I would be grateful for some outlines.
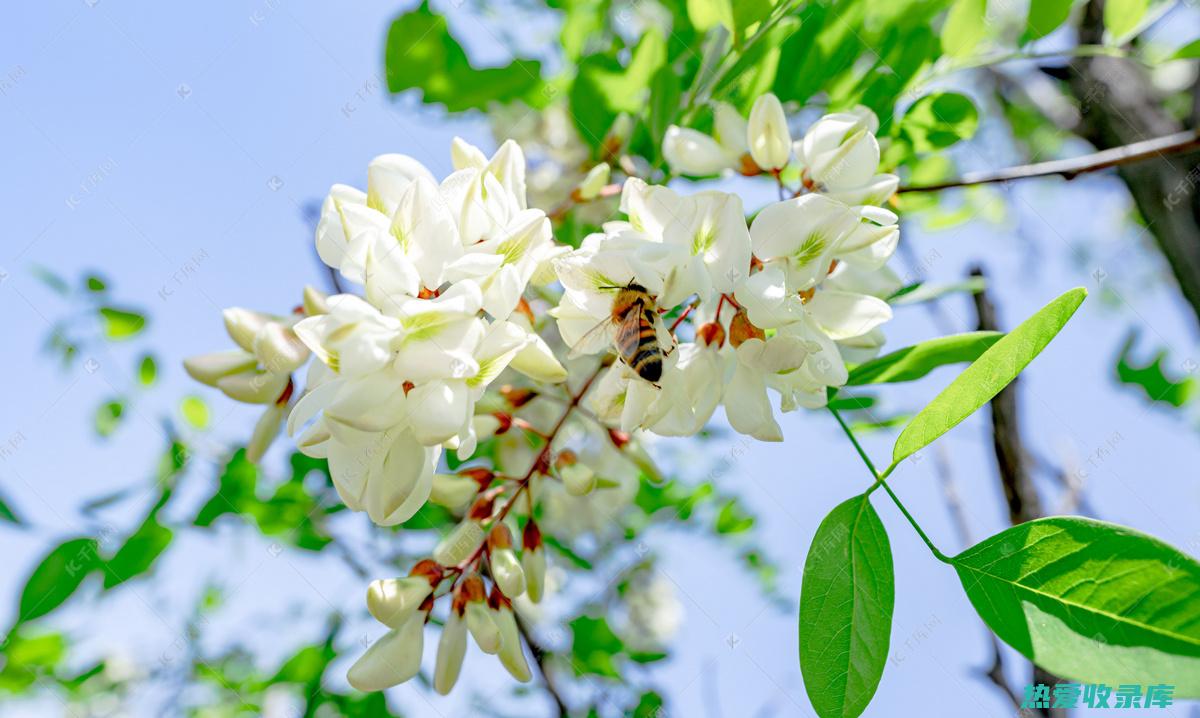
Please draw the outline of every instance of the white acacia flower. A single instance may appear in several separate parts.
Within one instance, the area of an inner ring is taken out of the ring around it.
[[[758,98],[752,107],[747,126],[749,151],[756,164],[765,170],[779,170],[786,166],[790,158],[792,142],[786,116],[781,103],[773,93],[766,93]]]
[[[714,138],[698,130],[671,125],[664,135],[662,153],[674,173],[695,176],[703,176],[717,174],[738,164],[739,154],[732,154]]]
[[[814,288],[828,273],[832,262],[847,239],[860,226],[860,216],[849,206],[820,194],[807,194],[802,196],[768,205],[755,218],[750,228],[750,234],[754,255],[768,264],[776,264],[785,269],[788,289],[794,292]]]
[[[813,124],[803,138],[794,144],[794,150],[809,180],[815,184],[818,191],[852,205],[879,205],[895,194],[900,179],[894,174],[877,174],[880,158],[880,148],[875,136],[879,123],[873,112],[861,106],[849,112],[826,115]]]
[[[352,665],[347,674],[348,682],[359,691],[380,691],[411,679],[419,672],[423,650],[424,628],[429,613],[425,611],[416,611],[400,625],[392,629],[372,644],[370,648]]]

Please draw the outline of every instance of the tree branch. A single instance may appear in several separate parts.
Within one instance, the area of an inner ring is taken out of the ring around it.
[[[898,193],[919,192],[929,192],[961,187],[1005,182],[1036,177],[1059,176],[1069,180],[1081,175],[1123,165],[1185,153],[1200,149],[1200,130],[1188,130],[1164,136],[1115,147],[1079,157],[1017,166],[990,172],[969,173],[958,179],[936,184],[919,186],[903,186],[898,189]]]
[[[529,648],[542,679],[546,692],[554,702],[560,718],[569,718],[569,709],[547,670],[546,659],[547,652],[539,643],[534,640],[527,625],[520,615],[516,613],[515,618],[520,635]]]

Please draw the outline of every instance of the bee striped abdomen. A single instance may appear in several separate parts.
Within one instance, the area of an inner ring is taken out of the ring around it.
[[[642,378],[651,382],[657,382],[662,376],[662,352],[659,344],[656,330],[651,319],[643,308],[638,307],[639,312],[637,333],[624,338],[626,345],[621,347],[621,352],[632,369]]]

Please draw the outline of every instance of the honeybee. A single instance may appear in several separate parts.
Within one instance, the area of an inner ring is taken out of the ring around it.
[[[585,335],[572,351],[572,354],[583,353],[583,347],[604,336],[609,328],[613,328],[613,343],[621,360],[641,378],[655,385],[662,377],[664,355],[669,353],[660,344],[657,327],[657,309],[654,299],[643,286],[632,281],[623,287],[606,287],[618,290],[612,304],[610,316]]]

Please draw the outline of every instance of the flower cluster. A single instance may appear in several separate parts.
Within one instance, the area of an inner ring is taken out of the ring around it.
[[[686,195],[627,175],[620,192],[621,219],[606,222],[575,249],[554,242],[548,215],[529,206],[523,149],[510,139],[491,158],[459,139],[452,146],[453,173],[439,182],[414,158],[386,154],[369,163],[366,191],[335,184],[324,203],[316,235],[317,254],[355,291],[326,296],[310,288],[291,316],[278,317],[242,309],[226,310],[226,326],[238,349],[188,359],[188,372],[239,401],[268,405],[246,454],[257,461],[284,419],[301,452],[326,460],[341,501],[384,526],[405,522],[428,500],[447,508],[459,521],[406,576],[372,582],[366,597],[370,614],[388,629],[349,670],[349,681],[361,690],[380,690],[413,678],[421,666],[425,629],[441,597],[447,598],[433,679],[434,689],[446,694],[458,679],[469,636],[520,681],[531,679],[513,603],[529,609],[547,592],[543,529],[563,538],[611,530],[637,492],[646,460],[636,440],[640,429],[664,436],[695,436],[721,405],[735,430],[762,440],[782,440],[775,409],[824,406],[829,390],[847,381],[846,360],[858,361],[878,351],[897,281],[885,266],[899,239],[897,216],[880,206],[895,189],[895,177],[880,173],[876,118],[862,110],[825,116],[795,143],[778,99],[765,94],[745,120],[727,105],[715,105],[716,137],[672,126],[663,153],[677,173],[705,176],[731,169],[774,178],[784,198],[759,210],[749,223],[740,196],[715,190]],[[608,163],[574,173],[568,206],[615,194]],[[677,615],[677,606],[648,586],[644,600],[629,602],[628,627],[653,645],[660,639],[640,627],[654,615]],[[572,377],[540,334],[551,316],[582,377]],[[447,448],[465,462],[488,439],[486,456],[449,470],[441,455]],[[533,382],[488,389],[509,368]],[[294,378],[311,356],[301,393]]]
[[[779,392],[783,411],[825,405],[828,387],[840,387],[847,379],[843,349],[856,353],[856,359],[877,349],[884,341],[878,327],[892,317],[889,305],[882,298],[899,287],[884,266],[900,238],[896,214],[875,205],[850,205],[828,191],[828,183],[852,176],[875,181],[880,151],[872,133],[873,117],[863,114],[825,116],[797,144],[804,158],[822,158],[791,197],[762,208],[748,228],[739,196],[713,190],[687,196],[631,178],[625,182],[621,206],[628,219],[604,224],[603,231],[587,237],[580,248],[554,262],[565,294],[553,313],[564,341],[577,352],[593,353],[624,346],[626,356],[606,373],[591,401],[599,416],[628,432],[641,427],[662,435],[687,436],[699,431],[722,402],[731,425],[738,431],[769,442],[783,439],[766,390]],[[750,116],[748,142],[754,162],[778,172],[790,162],[792,143],[778,101],[765,95]],[[660,376],[640,376],[631,353],[661,351]],[[631,341],[628,312],[643,313],[646,329]],[[695,328],[691,341],[679,342],[676,331],[688,313]],[[669,157],[678,152],[681,134],[696,146],[699,133],[676,129]],[[718,108],[722,126],[735,124],[727,109]],[[647,297],[630,310],[631,289]],[[841,146],[832,144],[833,126],[842,128]],[[713,166],[709,157],[699,157],[701,171]],[[681,313],[668,327],[670,312]],[[696,159],[687,153],[674,161]]]

